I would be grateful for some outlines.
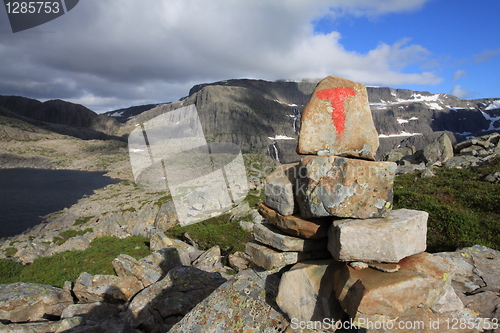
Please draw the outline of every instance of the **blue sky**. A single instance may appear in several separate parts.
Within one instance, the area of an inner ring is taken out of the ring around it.
[[[97,112],[102,112],[135,105],[173,101],[187,95],[194,84],[237,78],[249,78],[271,80],[285,79],[296,80],[334,75],[370,85],[454,94],[461,98],[500,98],[500,41],[498,23],[500,1],[496,0],[298,0],[210,0],[82,0],[68,13],[50,22],[28,30],[12,34],[4,6],[0,9],[0,95],[19,95],[43,100],[62,99],[82,104]]]
[[[423,59],[402,69],[404,73],[431,71],[441,78],[441,83],[427,86],[403,84],[397,87],[417,90],[426,89],[435,93],[458,93],[460,98],[496,98],[500,96],[500,26],[498,22],[500,11],[500,1],[492,0],[482,0],[474,2],[463,0],[432,0],[411,11],[374,16],[338,15],[327,15],[313,21],[315,34],[324,34],[337,30],[342,36],[340,43],[348,50],[363,53],[368,52],[380,44],[392,44],[400,42],[420,45],[429,52]],[[331,10],[335,14],[335,7]]]

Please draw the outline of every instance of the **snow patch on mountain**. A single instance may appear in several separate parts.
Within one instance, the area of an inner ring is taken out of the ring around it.
[[[485,110],[491,110],[500,109],[500,100],[496,100],[494,101],[485,108]]]
[[[422,133],[409,133],[405,131],[403,131],[398,134],[388,134],[390,135],[383,134],[379,134],[378,137],[381,138],[398,137],[406,137],[410,136],[423,135]]]

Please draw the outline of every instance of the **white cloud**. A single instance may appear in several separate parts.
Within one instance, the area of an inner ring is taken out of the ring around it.
[[[464,70],[457,70],[454,74],[452,79],[455,81],[465,77],[467,74],[468,73]]]
[[[17,94],[41,99],[60,98],[82,103],[93,109],[104,109],[143,103],[167,102],[185,95],[193,84],[224,79],[247,77],[273,80],[278,79],[318,78],[330,75],[337,75],[368,84],[386,85],[419,84],[435,84],[442,80],[431,72],[406,73],[407,66],[424,61],[431,53],[423,47],[401,40],[392,45],[382,43],[364,55],[344,49],[341,40],[341,33],[335,32],[325,35],[314,35],[311,22],[326,13],[373,16],[419,9],[427,0],[317,0],[313,1],[291,0],[261,1],[133,0],[109,0],[104,1],[82,1],[69,13],[42,26],[15,34],[2,33],[0,44],[0,58],[9,60],[0,62],[0,94]]]
[[[470,97],[473,93],[465,89],[464,89],[459,85],[455,85],[452,90],[451,93],[453,95],[461,99],[465,99]]]

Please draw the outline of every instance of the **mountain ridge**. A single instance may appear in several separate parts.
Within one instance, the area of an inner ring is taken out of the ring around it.
[[[244,153],[264,153],[283,163],[295,161],[300,157],[295,152],[300,122],[301,111],[319,80],[290,81],[286,80],[274,81],[247,79],[232,79],[215,82],[198,84],[191,88],[188,95],[174,102],[136,106],[107,112],[99,115],[81,105],[56,100],[43,102],[16,96],[0,96],[0,115],[14,117],[52,131],[85,139],[116,139],[125,140],[130,132],[138,125],[166,112],[192,104],[196,105],[205,136],[208,142],[231,142],[239,145]],[[371,111],[381,143],[377,156],[379,157],[396,145],[410,141],[420,150],[445,130],[454,144],[473,136],[478,136],[500,130],[500,98],[463,100],[452,95],[383,87],[368,87],[367,89]]]

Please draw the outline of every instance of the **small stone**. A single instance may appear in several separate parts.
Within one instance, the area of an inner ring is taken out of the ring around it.
[[[266,197],[265,202],[266,205],[283,215],[290,215],[299,210],[295,202],[295,196],[294,196],[296,185],[298,181],[298,163],[293,164],[289,164],[278,166],[271,174],[266,177],[264,187],[264,192]]]
[[[370,263],[369,266],[370,268],[378,270],[382,272],[389,273],[394,273],[400,270],[400,265],[392,263]]]
[[[250,259],[248,255],[242,252],[237,251],[235,253],[228,255],[228,260],[229,266],[233,268],[234,269],[240,270],[244,270],[248,268],[250,263]]]
[[[330,217],[305,219],[298,214],[289,215],[285,216],[278,213],[274,210],[261,203],[258,207],[259,213],[269,222],[276,226],[282,231],[290,235],[307,239],[321,239],[327,237],[328,230],[332,222],[332,218]]]
[[[336,77],[330,76],[318,83],[309,100],[302,112],[301,123],[297,152],[301,154],[318,154],[357,157],[374,160],[379,144],[378,134],[375,127],[369,105],[366,87],[362,84]]]
[[[348,265],[356,270],[359,270],[368,268],[370,266],[367,263],[358,261],[348,263],[350,264]]]
[[[421,179],[422,178],[426,178],[433,177],[435,176],[435,173],[431,170],[427,168],[420,174]]]
[[[331,216],[335,216],[343,218],[373,218],[385,216],[392,209],[393,193],[393,186],[397,165],[393,162],[377,162],[334,156],[311,157],[301,159],[300,186],[297,190],[297,197],[301,214],[304,218]]]
[[[377,262],[397,263],[403,258],[426,250],[427,223],[428,213],[423,211],[401,209],[392,211],[386,218],[368,219],[345,219],[334,221],[329,231],[329,238],[328,249],[335,259],[341,261],[354,261]]]
[[[271,224],[267,223],[255,225],[253,231],[255,239],[259,242],[281,251],[299,251],[301,252],[326,249],[327,245],[327,239],[317,240],[307,240],[300,238],[287,235],[283,233],[277,228]]]

